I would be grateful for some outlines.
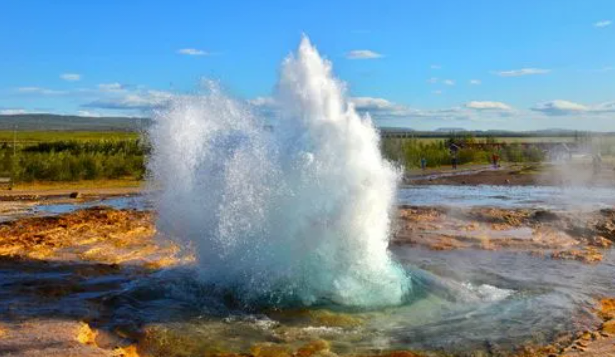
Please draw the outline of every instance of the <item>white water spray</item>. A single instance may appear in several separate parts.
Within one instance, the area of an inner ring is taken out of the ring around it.
[[[284,59],[275,98],[280,110],[271,131],[250,105],[227,97],[213,86],[205,96],[179,98],[167,109],[157,114],[150,134],[154,149],[150,167],[155,183],[161,187],[157,196],[158,228],[164,233],[195,249],[203,281],[225,291],[232,291],[239,299],[248,303],[299,303],[304,305],[327,303],[367,307],[401,303],[409,287],[409,280],[404,272],[392,259],[388,250],[390,216],[399,173],[380,155],[379,136],[368,117],[361,118],[346,100],[344,86],[332,76],[330,63],[322,59],[307,38],[303,38],[296,55]]]

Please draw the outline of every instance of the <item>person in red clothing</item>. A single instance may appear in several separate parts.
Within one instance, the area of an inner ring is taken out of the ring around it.
[[[492,155],[492,160],[493,168],[498,168],[499,166],[499,160],[500,158],[498,154],[494,152]]]

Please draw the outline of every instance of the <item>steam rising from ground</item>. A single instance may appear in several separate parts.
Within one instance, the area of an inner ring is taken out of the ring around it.
[[[150,166],[154,181],[161,186],[156,202],[159,215],[158,226],[161,231],[196,250],[202,279],[223,291],[232,291],[236,297],[247,303],[286,304],[307,304],[332,303],[355,306],[378,306],[401,303],[409,287],[409,280],[405,273],[392,259],[387,249],[392,205],[399,173],[380,155],[378,135],[368,117],[361,118],[346,100],[344,85],[332,77],[331,63],[322,59],[307,38],[303,38],[297,53],[284,60],[275,98],[281,109],[272,130],[266,130],[268,124],[246,104],[228,97],[213,85],[205,96],[177,98],[167,110],[157,114],[150,134],[153,145],[153,155]]]

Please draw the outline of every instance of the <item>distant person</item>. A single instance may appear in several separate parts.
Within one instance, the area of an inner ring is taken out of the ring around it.
[[[593,172],[594,176],[596,176],[600,174],[602,167],[602,159],[600,154],[595,154],[597,155],[594,155],[592,160]]]
[[[426,158],[422,157],[420,160],[420,165],[422,170],[425,171],[426,169],[427,162]]]
[[[499,160],[500,158],[498,154],[497,153],[493,153],[492,156],[492,160],[493,168],[495,169],[499,167]]]
[[[451,155],[452,159],[452,167],[455,171],[457,169],[458,161],[458,152],[460,148],[456,144],[452,143],[451,143],[449,147],[449,151]]]

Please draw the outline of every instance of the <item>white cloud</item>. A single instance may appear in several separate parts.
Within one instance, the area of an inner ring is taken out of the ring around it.
[[[28,112],[24,109],[0,109],[0,115],[12,115],[23,114],[27,114]]]
[[[473,79],[469,81],[469,84],[474,85],[480,85],[482,84],[481,80],[475,79]]]
[[[49,95],[62,95],[67,93],[66,91],[62,91],[54,90],[38,87],[19,87],[21,88],[17,88],[17,92],[27,94]]]
[[[546,74],[550,72],[550,70],[548,69],[532,68],[521,68],[523,69],[512,70],[500,71],[496,72],[496,74],[502,77],[517,77],[522,76],[533,75]]]
[[[352,97],[347,99],[358,112],[363,114],[368,113],[375,121],[380,121],[380,125],[385,123],[389,125],[416,126],[424,125],[429,122],[458,122],[491,123],[491,125],[506,125],[513,128],[517,125],[512,123],[530,120],[544,120],[555,115],[563,115],[576,113],[584,118],[608,118],[615,110],[615,101],[603,103],[595,106],[589,106],[561,100],[542,103],[530,109],[517,109],[504,102],[494,101],[471,101],[458,106],[436,109],[424,109],[411,107],[403,104],[393,102],[384,98],[374,97]],[[264,115],[275,114],[278,109],[274,99],[270,97],[259,97],[248,101],[252,105]],[[433,94],[442,94],[442,91],[434,91]]]
[[[472,101],[465,104],[465,107],[469,109],[480,110],[489,110],[508,111],[512,109],[509,105],[501,102],[489,101]]]
[[[448,79],[443,81],[444,84],[449,86],[453,86],[455,85],[455,81],[453,80]]]
[[[368,112],[375,120],[442,120],[465,121],[488,122],[501,122],[505,120],[513,119],[522,114],[505,103],[492,101],[475,101],[469,102],[461,106],[439,109],[421,109],[409,107],[405,105],[392,102],[384,98],[366,97],[356,97],[348,99],[354,104],[357,111],[364,113]],[[433,94],[439,93],[443,92],[438,91]]]
[[[115,82],[113,83],[102,83],[98,85],[98,87],[101,91],[110,92],[115,92],[124,90],[125,88],[122,84]]]
[[[436,90],[432,91],[432,94],[437,95],[442,95],[443,93],[443,91],[439,90]]]
[[[592,108],[592,111],[600,113],[615,113],[615,101],[610,102],[602,103]]]
[[[60,78],[66,81],[72,81],[70,82],[76,81],[80,81],[82,77],[80,74],[74,73],[64,73],[60,75]]]
[[[251,104],[257,106],[271,106],[275,105],[275,100],[271,97],[258,97],[247,101]]]
[[[564,100],[555,100],[539,103],[532,108],[531,110],[551,116],[580,115],[596,117],[606,114],[615,113],[615,101],[601,103],[596,105],[587,105]]]
[[[358,112],[367,112],[376,117],[402,117],[419,115],[420,111],[410,108],[406,106],[394,103],[382,98],[370,97],[355,97],[348,99],[355,107]]]
[[[435,64],[433,64],[429,67],[432,69],[437,70],[442,68],[441,65]]]
[[[577,114],[585,112],[589,112],[590,108],[584,105],[564,100],[555,100],[539,103],[531,109],[534,111],[541,112],[547,115],[564,115]]]
[[[598,28],[602,28],[610,26],[612,23],[612,21],[610,20],[601,20],[603,21],[599,21],[595,23],[594,22],[594,27]]]
[[[95,112],[84,110],[80,110],[77,112],[77,116],[88,117],[99,117],[103,116],[99,113],[97,112]]]
[[[439,80],[438,78],[434,77],[431,78],[426,81],[431,84],[436,84]]]
[[[139,92],[129,93],[124,95],[111,98],[101,99],[89,103],[83,106],[89,108],[114,109],[124,110],[128,109],[149,110],[162,107],[169,104],[169,103],[173,97],[173,94],[161,91],[148,90]]]
[[[195,56],[205,56],[209,55],[209,53],[203,50],[192,48],[185,48],[177,51],[177,53],[184,55]]]
[[[346,58],[354,60],[363,59],[376,59],[381,58],[384,56],[382,54],[369,50],[354,50],[347,53]]]

